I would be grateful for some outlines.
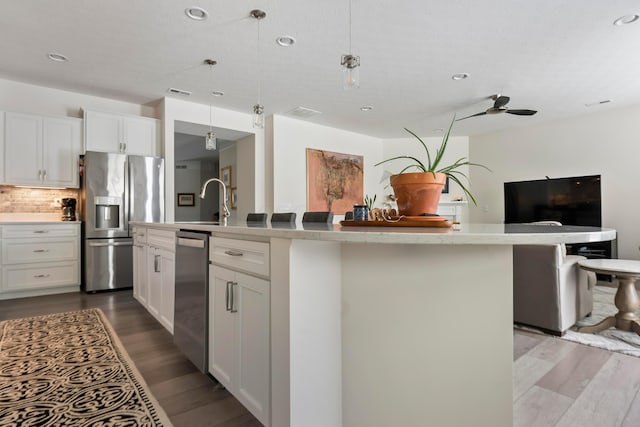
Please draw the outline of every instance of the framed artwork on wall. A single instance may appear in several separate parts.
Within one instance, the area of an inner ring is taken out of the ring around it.
[[[224,183],[229,190],[232,186],[232,166],[228,166],[221,168],[220,174],[220,178]]]
[[[363,187],[363,180],[364,160],[363,156],[339,153],[315,149],[306,148],[307,164],[307,211],[328,211],[338,214],[343,214],[347,211],[352,211],[354,205],[363,203],[364,192]]]
[[[193,193],[177,193],[177,205],[180,206],[195,206],[195,194]]]

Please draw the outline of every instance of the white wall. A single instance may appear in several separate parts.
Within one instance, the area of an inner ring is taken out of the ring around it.
[[[296,212],[299,219],[306,210],[306,148],[311,148],[349,154],[360,155],[364,156],[364,193],[372,196],[378,192],[377,201],[382,199],[381,188],[379,183],[382,172],[381,168],[374,168],[374,164],[382,159],[382,140],[368,136],[315,124],[282,116],[275,115],[272,119],[273,138],[268,157],[273,159],[273,177],[267,177],[268,187],[267,193],[273,192],[273,212]],[[334,217],[336,221],[341,217]]]
[[[175,120],[200,124],[209,125],[210,115],[210,106],[172,98],[164,98],[159,108],[163,121],[164,154],[166,172],[165,176],[166,198],[165,216],[167,221],[173,221],[175,216],[175,190],[174,185],[175,173],[175,159],[174,124]],[[239,112],[213,107],[213,120],[211,124],[215,127],[220,127],[255,134],[253,141],[254,156],[248,164],[238,164],[238,168],[246,170],[252,170],[255,175],[253,198],[249,200],[245,200],[247,209],[258,212],[264,211],[265,207],[264,177],[265,173],[265,159],[264,130],[252,128],[251,114]],[[242,161],[249,161],[245,156]]]
[[[478,207],[470,206],[471,222],[501,223],[504,219],[503,182],[525,180],[598,174],[602,175],[602,204],[603,226],[618,229],[618,258],[639,259],[640,229],[637,225],[640,202],[638,187],[640,180],[640,168],[638,164],[640,157],[640,128],[639,123],[640,107],[631,107],[593,114],[505,131],[470,137],[470,158],[491,168],[494,173],[485,173],[475,170],[470,171]]]
[[[200,220],[200,210],[201,200],[198,196],[198,191],[200,187],[201,165],[199,160],[193,160],[191,161],[182,161],[176,164],[175,175],[175,189],[176,193],[190,193],[194,194],[194,206],[176,206],[175,211],[175,221],[195,221]]]
[[[155,106],[147,106],[73,92],[39,86],[13,81],[0,79],[0,110],[47,115],[82,118],[81,108],[85,108],[109,112],[138,115],[154,118],[160,118]]]

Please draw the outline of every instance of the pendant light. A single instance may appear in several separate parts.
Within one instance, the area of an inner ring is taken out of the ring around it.
[[[352,9],[351,4],[351,0],[349,0],[349,53],[341,56],[341,64],[343,67],[343,86],[345,90],[355,89],[359,88],[359,75],[360,57],[352,54],[351,38],[352,40],[351,31]]]
[[[210,102],[209,121],[209,130],[205,137],[205,150],[216,150],[217,146],[217,137],[212,128],[212,102]],[[213,66],[217,64],[217,61],[210,59],[205,59],[204,62],[207,65],[209,65],[211,76],[211,84],[213,90]]]
[[[252,120],[254,128],[264,128],[264,107],[261,103],[261,67],[260,44],[260,21],[266,17],[266,12],[258,9],[251,11],[250,16],[258,21],[257,40],[257,59],[258,67],[257,65],[258,73],[258,99],[257,103],[253,107],[253,120]]]

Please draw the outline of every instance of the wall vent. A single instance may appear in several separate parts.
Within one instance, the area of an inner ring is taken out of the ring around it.
[[[192,92],[185,90],[174,88],[169,88],[167,91],[170,93],[171,93],[182,95],[189,96],[193,93]]]
[[[311,117],[316,115],[323,114],[319,111],[318,111],[308,108],[300,106],[298,106],[284,113],[293,116],[305,118]]]
[[[178,169],[186,169],[189,167],[186,165],[176,165],[175,168]]]

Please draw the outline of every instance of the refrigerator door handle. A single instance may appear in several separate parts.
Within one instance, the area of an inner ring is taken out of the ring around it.
[[[116,242],[106,243],[90,242],[89,245],[91,247],[98,247],[117,246],[133,246],[133,242]]]

